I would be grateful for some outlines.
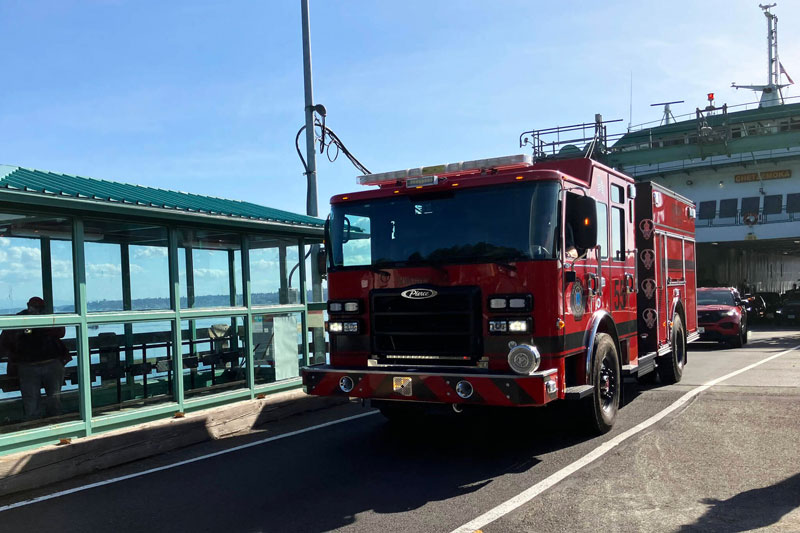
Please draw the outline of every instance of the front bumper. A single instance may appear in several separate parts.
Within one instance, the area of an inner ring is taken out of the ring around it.
[[[374,370],[333,368],[328,365],[305,367],[301,371],[305,391],[309,394],[323,396],[345,396],[368,399],[426,402],[430,403],[507,406],[542,406],[558,397],[558,378],[556,369],[540,371],[528,376],[462,372],[434,372],[417,370],[389,369]],[[466,381],[473,387],[470,398],[461,398],[455,388],[460,381]],[[348,376],[353,382],[353,389],[345,393],[340,386],[340,380]]]
[[[699,324],[704,330],[700,335],[700,340],[727,341],[734,339],[740,334],[741,324],[731,321],[723,322]]]

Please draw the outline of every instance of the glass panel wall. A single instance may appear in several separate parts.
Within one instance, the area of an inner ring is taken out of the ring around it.
[[[309,353],[309,364],[322,364],[326,362],[328,335],[324,328],[324,322],[327,318],[327,311],[314,309],[309,311],[307,316]],[[327,301],[327,279],[319,279],[318,273],[313,267],[314,254],[311,246],[306,246],[306,302],[313,304],[321,304]],[[317,275],[318,286],[313,285]]]
[[[241,238],[240,234],[210,230],[183,229],[179,230],[178,257],[181,294],[181,308],[243,306],[241,262]]]
[[[145,322],[90,325],[89,339],[92,386],[91,396],[93,411],[95,415],[128,407],[173,401],[173,381],[174,375],[172,361],[173,348],[172,335],[172,321],[151,321]]]
[[[254,353],[254,369],[255,381],[257,385],[269,383],[299,376],[299,369],[303,364],[301,312],[280,314],[254,315],[252,325]]]
[[[169,290],[168,245],[168,233],[165,227],[105,221],[87,220],[85,224],[85,249],[87,304],[89,312],[132,310],[168,309],[170,305]]]
[[[115,413],[114,424],[140,421],[137,408],[161,404],[165,413],[179,400],[174,393],[180,378],[185,400],[235,390],[247,390],[249,363],[246,341],[244,307],[241,245],[243,232],[197,228],[179,228],[177,264],[182,308],[205,308],[178,322],[171,305],[169,230],[163,225],[97,218],[0,213],[0,436],[4,435],[5,449],[30,441],[29,434],[15,435],[19,431],[47,427],[50,435],[57,434],[55,423],[78,422],[64,425],[64,434],[78,435],[93,422],[81,423],[80,399],[90,400],[90,416],[103,426],[103,417]],[[305,302],[317,302],[304,327],[304,313],[297,309],[256,309],[252,322],[255,383],[260,385],[297,378],[304,363],[304,342],[312,348],[311,363],[325,362],[324,302],[326,295],[324,281],[316,293],[309,278],[303,293],[302,271],[311,276],[310,246],[300,247],[300,237],[273,237],[253,232],[248,236],[252,306],[301,306]],[[73,251],[75,218],[82,220],[88,317],[59,317],[55,314],[77,312]],[[86,320],[89,353],[79,355],[78,324]],[[181,327],[182,346],[173,345],[176,327]],[[181,357],[182,373],[175,374],[176,357]],[[36,319],[17,314],[50,314]],[[24,327],[31,320],[41,320],[38,326]],[[235,306],[235,311],[216,309]],[[162,311],[146,315],[139,311]],[[120,313],[109,318],[104,312]],[[90,377],[81,383],[83,373]]]
[[[79,419],[79,400],[78,385],[79,375],[75,347],[76,327],[23,327],[3,330],[0,336],[0,433],[22,430]]]
[[[299,248],[296,240],[258,235],[248,236],[252,305],[261,305],[296,304],[300,303],[300,295]]]
[[[244,338],[244,323],[242,317],[216,317],[182,321],[182,356],[184,396],[188,398],[235,389],[247,387],[247,361]]]
[[[26,309],[28,301],[33,297],[43,299],[46,313],[71,313],[75,312],[72,259],[72,222],[66,218],[0,213],[0,315],[12,315]]]
[[[305,255],[306,259],[306,284],[307,302],[312,303],[323,303],[327,301],[327,279],[317,279],[320,287],[316,294],[314,290],[314,281],[311,274],[316,272],[313,269],[313,259],[312,246],[306,245],[305,247],[306,251]]]

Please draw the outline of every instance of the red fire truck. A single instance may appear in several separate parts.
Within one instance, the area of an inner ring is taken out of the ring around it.
[[[694,203],[654,183],[640,183],[588,157],[536,161],[528,154],[360,176],[360,183],[378,188],[334,197],[326,229],[330,364],[303,368],[304,389],[311,395],[339,395],[366,399],[390,418],[404,417],[425,404],[451,404],[456,411],[474,405],[522,407],[543,406],[557,399],[577,400],[589,426],[602,433],[612,428],[618,410],[623,382],[656,371],[664,383],[679,382],[687,359],[686,344],[697,337],[694,220]]]

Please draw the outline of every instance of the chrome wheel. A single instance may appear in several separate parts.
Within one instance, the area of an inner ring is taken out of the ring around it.
[[[616,404],[615,399],[618,386],[614,369],[614,362],[610,360],[608,355],[602,360],[599,376],[599,390],[601,401],[601,406],[603,410],[607,412],[616,408]]]

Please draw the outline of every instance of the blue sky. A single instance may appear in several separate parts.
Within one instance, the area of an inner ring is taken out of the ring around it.
[[[661,117],[649,104],[667,100],[687,100],[673,109],[676,114],[692,112],[712,90],[720,103],[736,104],[755,100],[753,92],[730,90],[730,83],[764,83],[766,76],[766,24],[757,1],[653,2],[428,1],[310,0],[315,102],[328,107],[328,124],[372,172],[518,153],[518,135],[524,130],[593,120],[595,112],[628,123],[632,74],[634,124]],[[10,164],[251,201],[296,212],[305,212],[305,180],[294,147],[295,134],[304,121],[300,1],[140,1],[3,0],[0,4],[2,84],[0,88],[0,163]],[[784,0],[778,6],[781,61],[789,73],[800,82],[800,43],[791,29],[800,25],[800,5]],[[332,163],[319,159],[320,214],[326,215],[331,195],[356,189],[356,171],[343,157]]]

